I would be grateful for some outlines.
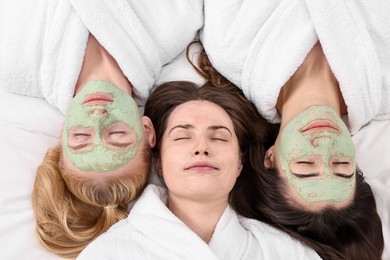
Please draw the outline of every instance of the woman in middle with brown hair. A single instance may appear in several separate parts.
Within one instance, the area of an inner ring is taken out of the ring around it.
[[[115,225],[106,233],[95,240],[80,254],[79,259],[92,259],[110,257],[117,259],[139,258],[166,259],[256,259],[260,257],[264,259],[320,259],[312,249],[304,246],[284,233],[264,223],[238,215],[230,205],[248,184],[256,179],[247,159],[250,145],[255,137],[253,123],[257,118],[253,105],[246,100],[239,91],[224,90],[207,83],[200,87],[190,82],[168,82],[158,87],[151,93],[145,108],[145,113],[153,122],[156,132],[156,146],[155,150],[157,170],[164,180],[167,189],[153,185],[149,185],[134,206],[128,218]]]

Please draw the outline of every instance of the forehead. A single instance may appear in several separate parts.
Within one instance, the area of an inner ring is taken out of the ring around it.
[[[286,194],[284,196],[288,198],[289,203],[294,207],[304,210],[312,212],[318,212],[327,208],[341,209],[346,207],[352,203],[353,201],[355,191],[351,192],[350,196],[345,200],[343,201],[322,201],[310,202],[301,197],[301,196],[297,191],[292,185],[292,184],[287,182],[287,189],[285,190]]]
[[[195,127],[205,125],[222,125],[232,130],[233,128],[233,123],[227,112],[223,108],[216,104],[211,102],[202,100],[203,101],[190,101],[182,104],[176,107],[172,112],[168,119],[167,126],[171,126],[175,124],[194,124]]]

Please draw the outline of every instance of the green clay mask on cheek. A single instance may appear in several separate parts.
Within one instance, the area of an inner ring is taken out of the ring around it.
[[[281,166],[286,175],[288,180],[303,199],[309,202],[329,201],[334,202],[341,202],[347,200],[354,190],[356,179],[354,174],[351,178],[344,178],[335,175],[335,169],[331,167],[339,167],[337,160],[342,157],[342,167],[349,167],[350,171],[349,174],[354,173],[356,168],[354,145],[350,133],[344,123],[335,111],[331,107],[325,106],[311,106],[305,110],[298,116],[286,124],[280,135],[280,139],[277,145],[277,152]],[[309,160],[309,164],[303,164],[302,161],[306,162],[308,158],[316,158],[315,162],[318,166],[313,173],[321,173],[321,177],[309,178],[299,178],[291,170],[293,165],[298,165],[298,167],[308,167],[307,174],[311,173],[311,167],[315,167],[313,162]],[[338,132],[324,129],[323,131],[301,132],[302,129],[316,120],[324,122],[329,121],[338,128]],[[344,166],[347,159],[349,166]]]
[[[86,171],[90,171],[103,172],[113,170],[125,164],[129,161],[133,159],[143,139],[143,130],[141,118],[137,104],[131,96],[112,84],[106,81],[90,81],[74,98],[71,102],[67,111],[63,130],[62,141],[66,156],[72,164],[81,170]],[[127,151],[112,148],[107,146],[103,139],[103,134],[104,130],[118,123],[123,124],[130,131],[134,131],[135,135],[135,141]],[[80,152],[73,152],[69,146],[69,138],[71,130],[76,128],[81,127],[92,130],[93,134],[93,149]],[[107,102],[103,104],[84,105],[85,98],[96,93],[106,94],[112,96],[112,102]],[[106,113],[93,113],[97,110],[106,111]]]

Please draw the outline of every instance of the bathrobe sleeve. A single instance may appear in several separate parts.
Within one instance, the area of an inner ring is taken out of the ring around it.
[[[340,84],[341,92],[348,107],[349,125],[350,130],[353,134],[372,119],[389,118],[390,110],[390,21],[387,17],[390,12],[390,2],[385,0],[373,1],[347,1],[331,0],[327,1],[293,0],[258,1],[254,0],[205,0],[205,24],[201,35],[201,39],[213,65],[226,77],[243,90],[247,98],[254,102],[260,112],[265,118],[274,123],[280,121],[275,105],[281,88],[297,69],[316,42],[320,41],[331,68]]]
[[[43,97],[64,113],[73,95],[74,90],[81,68],[89,32],[93,34],[106,50],[112,55],[127,78],[132,83],[139,105],[143,105],[153,84],[159,75],[162,67],[182,52],[193,39],[203,24],[203,0],[164,0],[156,1],[118,0],[114,1],[102,0],[39,0],[35,1],[23,0],[3,0],[0,12],[0,90],[35,97]]]

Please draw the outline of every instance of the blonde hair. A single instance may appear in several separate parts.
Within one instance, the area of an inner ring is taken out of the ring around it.
[[[121,175],[107,175],[102,178],[91,178],[77,175],[65,169],[62,162],[60,146],[49,149],[44,158],[42,164],[38,167],[32,194],[32,204],[36,219],[36,229],[38,238],[44,247],[60,256],[72,258],[77,256],[90,242],[118,221],[127,217],[128,213],[128,204],[139,196],[145,187],[151,163],[151,149],[145,145],[144,149],[140,149],[141,154],[136,156],[142,156],[140,163],[134,166],[134,170]],[[105,207],[114,204],[118,207]]]

